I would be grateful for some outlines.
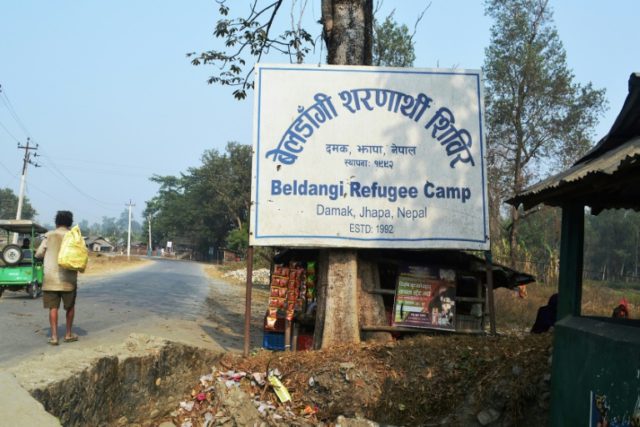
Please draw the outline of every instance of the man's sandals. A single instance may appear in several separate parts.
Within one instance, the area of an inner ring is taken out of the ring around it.
[[[63,338],[65,339],[62,340],[66,343],[74,342],[78,341],[78,336],[76,335],[71,335],[73,336]],[[53,338],[51,336],[48,340],[48,344],[51,345],[55,346],[59,345],[59,342],[57,338]]]
[[[65,337],[64,340],[65,343],[74,342],[78,341],[78,337],[77,335],[73,335],[69,337]]]

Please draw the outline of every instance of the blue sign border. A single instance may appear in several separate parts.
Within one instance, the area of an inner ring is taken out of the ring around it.
[[[368,70],[361,68],[320,67],[319,68],[256,66],[258,83],[257,98],[258,107],[257,111],[256,148],[256,197],[254,210],[255,214],[253,236],[254,240],[279,238],[294,239],[330,239],[348,241],[377,241],[400,242],[441,241],[449,241],[479,243],[485,243],[489,240],[487,230],[487,216],[485,175],[484,152],[484,133],[482,117],[481,81],[479,72],[470,72],[411,70]],[[260,179],[260,145],[262,78],[265,71],[275,71],[314,72],[325,72],[383,74],[453,75],[471,76],[476,78],[476,90],[478,102],[478,115],[480,132],[480,139],[482,188],[483,222],[484,239],[468,239],[444,237],[398,238],[384,238],[380,237],[370,238],[329,235],[260,235],[258,229],[259,219],[258,221],[259,188],[257,184]]]

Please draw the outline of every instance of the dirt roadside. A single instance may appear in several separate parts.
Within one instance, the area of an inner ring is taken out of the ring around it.
[[[211,374],[212,382],[193,375],[191,392],[175,398],[175,409],[170,416],[159,419],[151,416],[139,426],[166,426],[243,425],[244,420],[270,426],[299,425],[335,425],[339,417],[364,418],[388,425],[546,425],[549,401],[549,366],[551,335],[505,335],[497,337],[417,335],[385,344],[367,343],[321,351],[292,353],[272,352],[260,349],[260,326],[268,298],[267,286],[253,287],[252,356],[247,359],[241,357],[244,282],[223,277],[225,273],[203,263],[202,269],[213,280],[227,283],[220,289],[211,291],[206,303],[210,309],[209,320],[217,325],[222,336],[233,336],[233,343],[216,342],[215,337],[202,337],[202,330],[192,325],[163,324],[145,325],[152,334],[130,335],[124,339],[107,341],[91,348],[73,347],[57,354],[36,358],[11,369],[22,386],[29,390],[62,380],[63,376],[85,371],[96,358],[107,356],[123,358],[147,354],[161,347],[165,339],[220,351],[223,357],[212,372],[199,372],[204,376]],[[274,370],[291,395],[291,402],[281,403],[273,388],[254,379]],[[102,269],[96,268],[89,275],[105,274],[146,265],[137,261],[126,263],[121,259],[117,268],[106,261]],[[215,305],[227,307],[232,321],[217,322]]]
[[[15,375],[21,385],[28,390],[60,381],[73,374],[83,371],[96,359],[107,356],[125,358],[144,354],[157,347],[166,340],[216,352],[240,352],[243,346],[242,338],[244,310],[244,288],[238,284],[232,284],[219,279],[223,276],[217,270],[202,263],[202,268],[207,276],[219,283],[221,287],[212,287],[204,303],[207,308],[207,318],[196,321],[169,319],[159,316],[153,316],[101,332],[92,333],[89,339],[83,339],[66,347],[62,345],[52,353],[49,348],[43,348],[44,352],[25,358],[19,363],[8,363],[0,367]],[[154,262],[154,259],[121,256],[109,257],[91,257],[84,275],[89,279],[81,285],[90,287],[92,279],[143,268]],[[256,289],[253,294],[254,298],[252,322],[252,346],[256,346],[261,337],[257,331],[257,326],[261,321],[262,308],[266,306],[267,290]],[[231,322],[226,319],[220,319],[216,307],[224,306],[226,314],[233,317]]]
[[[550,376],[551,334],[536,335],[504,333],[496,337],[463,335],[417,334],[387,343],[370,342],[318,351],[290,352],[273,352],[262,349],[254,350],[250,358],[244,358],[236,352],[226,353],[217,368],[204,377],[194,381],[191,393],[179,398],[182,402],[171,415],[151,424],[204,426],[209,425],[267,425],[272,426],[295,425],[370,425],[367,420],[374,420],[382,425],[419,425],[490,426],[505,425],[538,426],[547,424],[550,394]],[[273,371],[291,396],[291,401],[283,403],[269,384],[262,382]],[[235,274],[225,278],[225,273],[214,267],[204,267],[210,276],[235,282],[236,286],[244,286],[244,281]],[[242,419],[236,414],[241,406],[244,412]]]

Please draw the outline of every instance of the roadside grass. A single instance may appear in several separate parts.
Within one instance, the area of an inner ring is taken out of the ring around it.
[[[88,275],[101,274],[115,272],[129,268],[143,265],[149,261],[136,256],[130,256],[129,258],[125,255],[105,255],[91,252],[89,255],[89,260],[84,274]]]
[[[248,264],[244,261],[239,261],[235,262],[226,262],[223,264],[216,264],[210,266],[214,267],[223,274],[230,271],[241,270],[245,270]],[[254,269],[259,267],[254,264]]]
[[[535,283],[527,286],[527,297],[523,299],[518,297],[516,292],[504,289],[495,290],[496,322],[499,331],[528,332],[535,321],[538,308],[547,304],[550,296],[557,291],[557,286],[541,283]],[[640,293],[634,285],[624,288],[610,288],[606,282],[585,281],[583,286],[582,305],[582,315],[610,317],[615,307],[619,305],[620,301],[623,297],[628,299],[630,318],[640,318]]]
[[[223,269],[224,266],[220,264],[204,264],[203,268],[208,277],[214,279],[222,279],[227,280],[227,279],[223,277],[224,273],[228,271],[231,271],[231,269]]]

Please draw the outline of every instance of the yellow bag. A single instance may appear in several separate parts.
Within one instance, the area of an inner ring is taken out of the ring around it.
[[[88,252],[78,224],[76,225],[68,232],[67,232],[63,238],[58,256],[58,265],[62,268],[69,270],[84,272],[88,261]]]

